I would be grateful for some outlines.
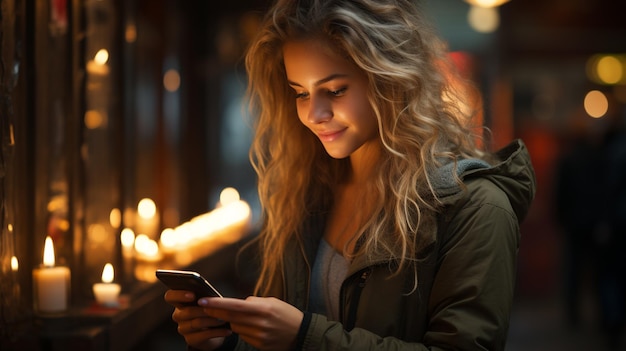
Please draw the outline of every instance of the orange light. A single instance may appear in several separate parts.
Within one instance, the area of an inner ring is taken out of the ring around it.
[[[608,111],[608,100],[606,96],[601,92],[597,90],[592,90],[587,93],[584,100],[584,108],[588,115],[594,118],[600,118],[604,116]]]

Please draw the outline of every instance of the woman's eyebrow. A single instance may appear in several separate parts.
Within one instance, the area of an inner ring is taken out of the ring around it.
[[[348,75],[346,74],[342,74],[336,73],[338,74],[332,74],[315,82],[313,86],[316,87],[320,85],[335,79],[348,77]],[[299,83],[289,80],[288,79],[288,84],[291,86],[302,87]]]

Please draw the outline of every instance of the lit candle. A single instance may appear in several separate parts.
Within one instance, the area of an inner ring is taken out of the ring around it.
[[[11,259],[11,269],[13,273],[13,292],[15,297],[19,297],[21,291],[19,281],[18,272],[19,268],[19,264],[18,260],[16,256],[12,256]]]
[[[96,54],[93,59],[87,62],[87,71],[92,74],[95,75],[105,76],[109,74],[109,67],[107,66],[107,62],[109,58],[109,52],[105,49],[100,49]]]
[[[18,260],[16,256],[12,256],[11,259],[11,270],[15,273],[17,273],[19,269],[19,264]]]
[[[144,198],[138,203],[137,210],[137,214],[135,226],[135,232],[137,235],[141,234],[145,234],[152,239],[156,239],[158,233],[159,225],[159,214],[155,203],[152,199]]]
[[[177,248],[178,242],[176,232],[173,228],[165,228],[161,233],[159,242],[160,246],[164,254],[171,254],[175,252]]]
[[[123,257],[125,258],[129,258],[133,256],[134,245],[135,239],[135,234],[132,229],[128,228],[124,228],[121,233],[120,237],[122,246]]]
[[[93,285],[93,290],[96,300],[100,305],[108,307],[119,307],[119,300],[118,298],[121,288],[120,284],[113,283],[114,275],[114,271],[113,267],[110,263],[106,263],[104,267],[102,274],[102,283],[97,283]]]
[[[155,262],[159,261],[163,258],[161,252],[160,252],[158,243],[154,240],[150,239],[146,234],[140,234],[136,236],[134,248],[137,255],[137,259],[141,261],[151,262]]]
[[[51,313],[51,314],[63,312],[68,308],[69,289],[70,281],[70,270],[66,267],[59,267],[55,266],[55,257],[52,239],[48,236],[45,241],[43,260],[43,266],[33,270],[34,289],[36,306],[35,307],[37,311],[44,314]]]

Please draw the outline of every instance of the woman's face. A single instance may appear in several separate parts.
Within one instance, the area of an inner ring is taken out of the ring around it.
[[[317,136],[331,157],[339,159],[347,157],[360,150],[367,149],[366,145],[378,142],[378,126],[375,114],[367,99],[368,80],[366,74],[355,65],[334,52],[331,46],[324,40],[308,40],[287,42],[283,48],[284,60],[288,82],[296,93],[296,103],[298,116],[301,122]]]

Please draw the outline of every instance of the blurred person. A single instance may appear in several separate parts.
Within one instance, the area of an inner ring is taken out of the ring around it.
[[[612,123],[603,139],[601,160],[602,164],[602,198],[600,203],[603,210],[603,215],[595,230],[594,237],[595,270],[600,310],[601,325],[607,336],[610,350],[621,350],[623,334],[626,322],[626,178],[626,108],[621,115],[616,113],[606,117]]]
[[[573,119],[573,125],[566,133],[565,148],[558,160],[556,168],[555,191],[555,214],[563,234],[564,246],[563,256],[565,308],[567,321],[570,326],[575,328],[580,325],[581,293],[583,289],[585,280],[591,271],[593,261],[595,257],[589,248],[593,248],[594,234],[603,214],[602,200],[603,192],[602,172],[599,171],[602,165],[601,152],[601,131],[591,118],[583,115],[575,115]]]
[[[535,177],[527,150],[521,139],[495,153],[485,151],[471,123],[472,113],[449,81],[445,49],[412,0],[277,0],[270,9],[246,57],[251,107],[258,119],[250,157],[258,174],[258,187],[264,222],[257,242],[262,265],[254,296],[247,298],[200,298],[197,306],[186,306],[196,297],[189,291],[167,290],[165,300],[175,307],[172,317],[191,350],[285,350],[370,349],[393,350],[504,350],[514,293],[520,236],[519,227],[535,194]]]
[[[566,303],[566,314],[570,326],[579,327],[581,322],[581,294],[586,280],[594,286],[591,292],[598,319],[598,325],[608,343],[608,350],[619,350],[626,320],[626,260],[624,254],[626,250],[626,169],[626,136],[623,119],[611,113],[599,120],[584,116],[580,119],[574,119],[575,123],[568,142],[569,146],[561,157],[557,167],[555,200],[557,218],[563,230],[565,243],[564,262],[565,275],[564,288]]]

